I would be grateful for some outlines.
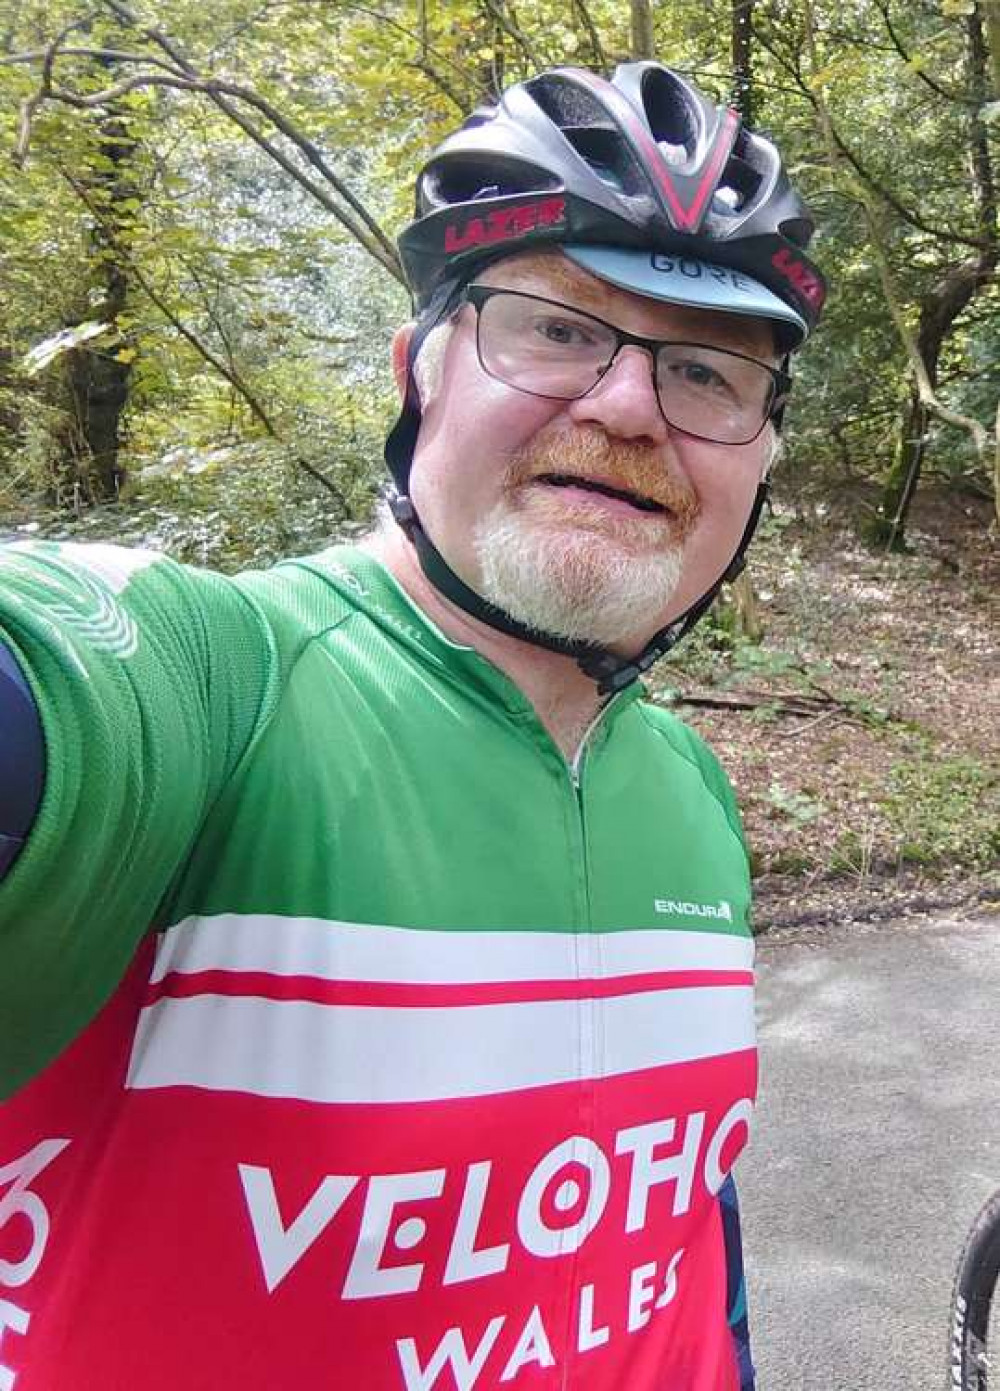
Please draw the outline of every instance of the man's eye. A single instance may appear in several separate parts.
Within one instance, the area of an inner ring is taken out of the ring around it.
[[[728,388],[728,384],[720,373],[705,363],[693,360],[676,364],[673,370],[688,384],[695,387],[716,390],[724,390]]]
[[[563,319],[548,319],[536,321],[536,332],[549,344],[574,348],[591,346],[593,338],[584,325]]]

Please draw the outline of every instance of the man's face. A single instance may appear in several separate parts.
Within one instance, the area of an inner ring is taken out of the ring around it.
[[[438,386],[426,404],[411,476],[411,496],[427,533],[454,571],[473,588],[527,625],[631,654],[715,583],[736,550],[772,447],[770,426],[750,445],[722,445],[695,438],[667,424],[659,406],[649,353],[635,346],[623,347],[610,370],[585,397],[568,401],[531,396],[486,374],[477,357],[475,310],[465,305],[446,345]],[[735,351],[772,364],[775,360],[771,328],[759,320],[663,304],[611,286],[554,253],[528,253],[497,264],[477,277],[477,282],[536,295],[578,308],[641,337],[686,341]],[[593,484],[633,496],[636,502],[595,489]]]

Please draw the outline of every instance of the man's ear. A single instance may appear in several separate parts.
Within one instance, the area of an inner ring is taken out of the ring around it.
[[[407,384],[407,362],[409,347],[415,327],[415,323],[411,321],[399,327],[393,335],[391,351],[392,368],[400,400],[404,400]]]

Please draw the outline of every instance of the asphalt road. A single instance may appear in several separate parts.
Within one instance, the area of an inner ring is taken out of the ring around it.
[[[761,1391],[944,1391],[948,1308],[953,1269],[967,1228],[983,1200],[1000,1184],[1000,917],[828,929],[760,939],[758,956],[761,1089],[753,1142],[737,1169],[743,1213],[752,1328]]]

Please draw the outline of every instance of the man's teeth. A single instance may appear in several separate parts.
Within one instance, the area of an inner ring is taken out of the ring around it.
[[[661,512],[665,510],[662,505],[652,499],[630,491],[617,488],[579,476],[556,474],[546,474],[540,476],[539,480],[549,485],[559,487],[574,487],[595,492],[624,501],[640,510],[652,512]]]

